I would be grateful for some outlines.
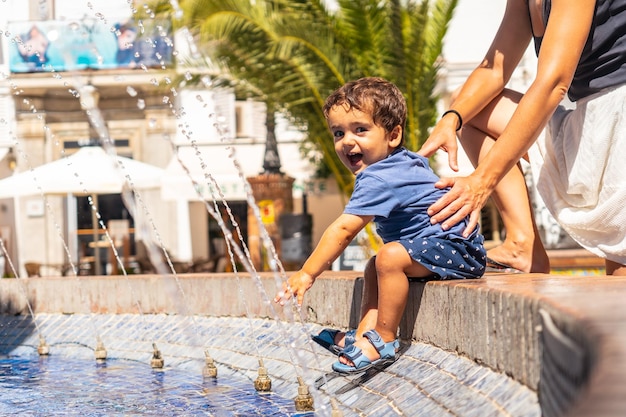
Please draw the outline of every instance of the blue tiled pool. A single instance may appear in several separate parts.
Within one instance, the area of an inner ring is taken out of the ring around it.
[[[272,416],[312,415],[312,413],[296,414],[294,400],[287,399],[274,394],[258,394],[251,381],[219,378],[204,380],[201,374],[195,375],[182,370],[172,369],[156,371],[146,364],[128,360],[110,360],[102,364],[91,361],[52,356],[46,357],[0,359],[0,415],[39,416],[177,416]]]
[[[293,342],[307,367],[297,367],[280,331],[280,321],[231,317],[213,317],[158,314],[143,315],[131,314],[57,314],[39,313],[35,319],[22,315],[0,315],[0,415],[41,416],[237,416],[279,416],[297,415],[294,402],[299,390],[297,377],[302,377],[314,398],[315,416],[330,415],[333,398],[344,417],[373,416],[492,417],[539,417],[541,413],[536,393],[503,374],[478,364],[467,358],[424,343],[412,343],[396,363],[380,373],[366,377],[334,378],[328,374],[336,357],[318,346],[308,346],[310,334],[319,332],[321,325],[312,325],[303,332],[295,326],[291,328],[298,338]],[[258,394],[254,389],[254,381],[258,376],[261,357],[272,381],[272,395]],[[218,380],[206,384],[202,376],[207,351],[218,368]],[[94,353],[96,343],[95,328],[107,350],[106,365],[97,365]],[[166,362],[163,372],[155,372],[150,365],[155,343]],[[38,357],[41,334],[49,345],[50,357]],[[327,383],[318,386],[318,379],[327,374]]]

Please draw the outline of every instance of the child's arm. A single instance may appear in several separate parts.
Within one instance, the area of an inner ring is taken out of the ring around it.
[[[276,296],[274,301],[283,304],[285,299],[292,296],[296,297],[299,305],[302,304],[304,294],[313,284],[315,280],[321,273],[329,268],[332,263],[345,249],[357,234],[361,230],[373,219],[373,216],[359,216],[348,214],[341,214],[326,230],[316,248],[304,264],[302,268],[290,277],[287,282],[283,284],[283,289]]]

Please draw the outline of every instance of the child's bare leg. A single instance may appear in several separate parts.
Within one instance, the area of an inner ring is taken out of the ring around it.
[[[489,256],[495,260],[526,272],[542,272],[546,273],[550,271],[549,260],[538,233],[523,173],[519,166],[512,168],[496,187],[492,196],[500,214],[506,230],[506,236],[504,242],[499,246],[489,251]],[[485,154],[486,155],[505,128],[508,121],[515,110],[521,94],[506,89],[503,95],[497,98],[478,115],[468,122],[463,129],[460,137],[463,147],[475,167]]]
[[[361,306],[360,317],[361,318],[357,329],[357,338],[360,338],[364,332],[375,328],[378,315],[378,281],[376,269],[376,256],[374,256],[367,263],[364,273],[364,283]]]
[[[378,312],[378,284],[375,265],[376,257],[374,256],[367,262],[364,272],[364,283],[361,303],[360,316],[360,321],[356,333],[356,337],[360,338],[364,332],[375,328]],[[345,332],[340,332],[335,335],[335,342],[338,346],[345,347]]]
[[[396,339],[397,331],[406,306],[409,289],[409,283],[407,276],[417,277],[430,276],[428,269],[413,260],[402,245],[395,242],[391,242],[384,245],[379,251],[375,260],[375,264],[378,287],[378,311],[374,328],[381,336],[384,342],[390,342]],[[361,338],[356,341],[355,346],[359,347],[370,360],[378,359],[380,355],[367,340]],[[342,363],[351,364],[346,358],[340,357]],[[368,313],[375,310],[371,309]]]

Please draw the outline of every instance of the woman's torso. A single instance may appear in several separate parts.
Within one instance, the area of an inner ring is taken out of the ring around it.
[[[605,89],[626,83],[626,0],[598,0],[590,33],[583,51],[568,94],[571,100],[575,101]],[[529,15],[532,25],[536,52],[539,53],[544,33],[549,21],[552,0],[528,0],[529,10]],[[564,48],[567,44],[567,40],[563,40]]]

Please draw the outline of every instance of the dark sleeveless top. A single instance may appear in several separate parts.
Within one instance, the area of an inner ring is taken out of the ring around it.
[[[570,100],[575,101],[604,89],[626,83],[626,0],[597,0],[595,13],[590,33],[583,51],[571,85],[568,92]],[[544,23],[547,28],[551,6],[551,0],[543,0],[543,15]],[[542,37],[534,37],[535,50],[538,55],[541,45]],[[567,47],[566,41],[562,47]]]

